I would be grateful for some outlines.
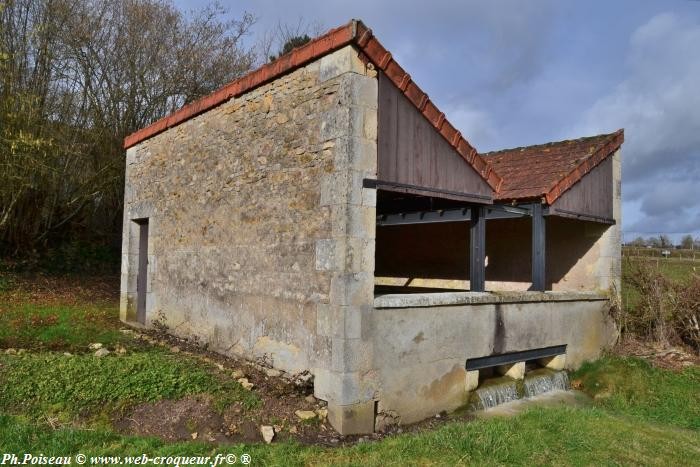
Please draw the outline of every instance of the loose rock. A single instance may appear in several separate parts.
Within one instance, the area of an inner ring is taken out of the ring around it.
[[[268,377],[277,377],[281,376],[282,372],[276,369],[266,369],[266,371],[265,372]]]
[[[13,348],[9,348],[5,350],[5,353],[8,354],[12,355],[17,354],[17,350]]]
[[[102,348],[103,346],[103,344],[101,343],[92,343],[89,345],[89,349],[92,350],[97,350]]]
[[[109,354],[110,352],[110,351],[104,348],[99,348],[94,354],[94,356],[99,357],[103,357]]]
[[[311,419],[316,418],[317,414],[313,411],[303,410],[297,410],[296,412],[295,410],[295,415],[302,420],[307,420]]]
[[[190,435],[193,440],[196,440],[198,437],[198,432],[192,432],[194,433],[190,433],[192,434]]]
[[[173,353],[178,353],[180,352],[180,348],[176,346],[174,346],[170,348],[170,351]]]
[[[271,426],[261,426],[260,429],[263,438],[265,442],[265,443],[270,444],[275,436],[275,432],[273,427]]]
[[[236,369],[232,371],[232,377],[235,379],[239,379],[245,377],[245,373],[242,371],[238,369]]]
[[[254,384],[250,382],[249,381],[247,378],[243,377],[244,378],[240,378],[236,381],[239,383],[243,386],[244,389],[248,390],[252,390],[252,389],[254,386]]]

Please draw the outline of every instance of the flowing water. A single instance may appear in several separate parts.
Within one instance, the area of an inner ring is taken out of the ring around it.
[[[537,371],[537,374],[527,375],[524,380],[524,397],[531,397],[556,390],[566,390],[570,389],[570,385],[567,373],[564,371]]]
[[[516,381],[506,377],[488,379],[473,392],[471,406],[475,410],[489,409],[506,403],[522,399],[531,398],[554,391],[566,391],[570,389],[570,385],[567,373],[563,371],[556,371],[542,368],[526,373],[523,381]]]
[[[476,398],[474,402],[475,409],[485,409],[497,406],[504,403],[519,399],[518,389],[515,381],[507,381],[493,384],[482,387],[476,389],[475,394]]]

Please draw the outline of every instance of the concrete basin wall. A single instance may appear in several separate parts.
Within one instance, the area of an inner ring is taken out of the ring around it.
[[[378,412],[398,416],[401,424],[415,422],[445,410],[450,411],[462,406],[469,396],[466,390],[466,359],[567,344],[567,368],[578,368],[584,361],[597,358],[603,349],[613,344],[616,338],[616,329],[609,315],[609,300],[597,294],[545,293],[494,294],[462,293],[388,295],[376,297],[372,318],[374,345],[374,365],[379,388]]]

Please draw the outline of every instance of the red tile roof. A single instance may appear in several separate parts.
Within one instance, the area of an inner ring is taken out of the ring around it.
[[[486,161],[502,178],[503,182],[496,194],[495,201],[517,201],[545,199],[550,205],[564,192],[622,145],[625,136],[622,129],[614,133],[525,147],[502,150],[481,154]]]
[[[409,74],[393,59],[391,53],[385,49],[373,34],[361,21],[353,20],[347,24],[332,30],[270,63],[228,84],[211,94],[185,106],[176,112],[126,137],[124,141],[124,148],[128,148],[219,105],[234,97],[239,96],[282,75],[345,46],[351,44],[359,49],[361,58],[383,72],[406,96],[445,139],[489,184],[496,192],[502,182],[501,178],[485,161],[428,97],[411,79]]]

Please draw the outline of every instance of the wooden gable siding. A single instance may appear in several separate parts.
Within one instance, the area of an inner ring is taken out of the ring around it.
[[[613,176],[613,157],[609,156],[594,168],[555,201],[550,212],[553,210],[555,214],[567,217],[574,217],[578,214],[589,216],[603,220],[613,221],[613,199],[614,195]]]
[[[462,157],[383,73],[379,73],[378,146],[378,172],[377,177],[379,181],[428,188],[441,192],[443,197],[458,199],[472,198],[488,203],[494,192],[487,183]],[[412,191],[404,187],[401,191]],[[440,194],[429,195],[439,197]],[[458,194],[466,195],[461,198]]]

